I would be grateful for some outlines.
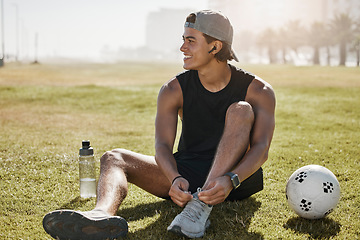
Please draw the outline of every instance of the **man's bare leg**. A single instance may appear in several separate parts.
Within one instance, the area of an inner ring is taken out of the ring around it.
[[[223,135],[219,143],[215,157],[213,165],[209,173],[208,179],[211,179],[215,177],[221,176],[232,169],[238,162],[246,152],[249,146],[250,140],[250,135],[254,120],[254,114],[251,105],[246,102],[241,101],[237,103],[232,104],[228,109],[226,116],[225,125]]]
[[[146,156],[122,149],[115,149],[104,154],[101,159],[100,176],[98,185],[97,202],[95,209],[87,212],[83,212],[71,210],[57,210],[46,214],[43,220],[43,226],[46,232],[56,239],[86,239],[90,240],[109,239],[114,239],[126,235],[128,231],[128,225],[125,219],[116,215],[116,211],[126,196],[128,191],[127,184],[130,182],[159,197],[167,197],[170,188],[170,184],[168,180],[158,167],[155,161],[154,157]]]
[[[128,182],[134,184],[152,194],[159,197],[167,197],[171,184],[156,164],[154,157],[140,154],[123,149],[115,149],[104,154],[101,158],[100,174],[97,191],[97,203],[95,209],[100,209],[112,215],[115,215],[117,210],[126,196],[128,191]]]

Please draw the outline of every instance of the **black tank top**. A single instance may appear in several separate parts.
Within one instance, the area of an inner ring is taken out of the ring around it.
[[[231,65],[229,65],[231,69],[231,79],[227,86],[218,92],[211,92],[205,89],[201,83],[196,70],[185,71],[177,76],[179,82],[183,93],[183,108],[182,131],[178,147],[178,152],[193,153],[208,155],[214,155],[223,132],[225,121],[225,116],[228,108],[232,103],[245,100],[246,95],[249,84],[251,83],[255,76]]]

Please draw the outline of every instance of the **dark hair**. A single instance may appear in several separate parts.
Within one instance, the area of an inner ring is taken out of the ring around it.
[[[215,54],[215,58],[219,61],[224,62],[227,60],[233,60],[234,58],[231,52],[231,46],[227,43],[223,41],[220,42],[222,42],[222,48],[219,52]],[[195,23],[196,19],[196,15],[193,13],[192,13],[186,18],[186,22]],[[221,41],[219,40],[204,33],[203,34],[208,44],[216,40]]]

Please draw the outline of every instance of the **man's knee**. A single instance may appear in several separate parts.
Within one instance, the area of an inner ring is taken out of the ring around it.
[[[252,107],[248,102],[243,101],[239,101],[230,105],[227,111],[226,118],[231,121],[240,121],[244,123],[246,122],[252,124],[254,120],[255,117],[254,114]]]
[[[108,151],[104,153],[100,159],[100,162],[102,166],[106,166],[108,167],[113,166],[123,168],[125,168],[126,164],[126,151],[128,150],[122,149],[113,149],[115,150]]]

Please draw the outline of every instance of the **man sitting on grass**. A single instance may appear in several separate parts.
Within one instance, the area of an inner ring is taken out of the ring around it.
[[[274,115],[275,105],[275,97],[271,86],[261,79],[232,65],[228,64],[228,60],[237,60],[232,48],[233,28],[229,21],[222,13],[207,10],[190,14],[186,19],[181,50],[184,55],[184,69],[188,70],[178,75],[162,86],[158,96],[156,122],[155,142],[156,156],[148,156],[122,149],[116,149],[105,153],[101,158],[100,174],[97,193],[97,202],[94,210],[86,212],[60,210],[48,213],[43,220],[43,226],[52,237],[60,239],[113,239],[127,234],[128,226],[124,218],[116,215],[117,210],[128,193],[128,181],[161,198],[169,199],[185,209],[172,221],[167,230],[191,238],[202,237],[210,224],[209,217],[213,206],[228,200],[242,200],[263,189],[262,164],[266,161],[275,125]],[[182,131],[177,153],[172,152],[177,130],[178,115],[182,121]]]

